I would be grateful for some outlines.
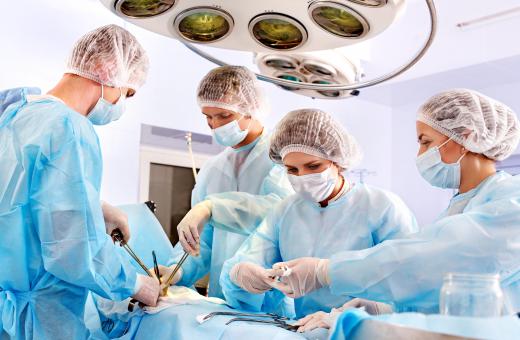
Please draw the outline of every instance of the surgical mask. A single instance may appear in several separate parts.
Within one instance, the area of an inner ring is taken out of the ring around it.
[[[102,91],[101,96],[96,104],[92,110],[88,113],[87,118],[95,125],[105,125],[109,123],[117,120],[121,117],[125,110],[125,98],[120,88],[121,95],[117,102],[113,104],[107,101],[103,97],[104,91],[104,87],[102,84]]]
[[[447,141],[438,146],[432,148],[417,157],[416,164],[419,172],[425,180],[429,182],[433,186],[443,188],[459,189],[460,185],[461,173],[460,162],[466,153],[459,158],[457,162],[451,164],[445,163],[442,160],[440,152],[440,148],[447,144],[452,139],[448,139]]]
[[[234,120],[231,122],[219,127],[212,130],[215,140],[221,145],[229,147],[232,147],[239,144],[245,139],[249,132],[249,128],[251,124],[252,119],[251,117],[248,127],[244,130],[241,129],[238,123],[239,120]]]
[[[304,198],[316,202],[321,202],[331,195],[336,184],[337,178],[332,172],[332,166],[322,172],[299,176],[293,175],[289,175],[289,180],[294,190]]]

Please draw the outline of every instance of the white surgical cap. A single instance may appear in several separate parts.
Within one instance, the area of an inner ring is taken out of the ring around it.
[[[73,49],[68,61],[66,73],[75,74],[87,78],[104,85],[114,87],[124,87],[132,89],[135,91],[144,84],[148,71],[149,65],[149,61],[146,53],[135,37],[126,30],[116,25],[108,25],[96,29],[86,34],[77,41]]]
[[[259,82],[253,72],[244,67],[238,66],[223,66],[211,70],[202,80],[199,85],[197,93],[197,102],[200,107],[217,107],[239,113],[246,116],[257,116],[264,113],[267,109],[267,104]]]
[[[507,106],[475,91],[464,89],[453,89],[438,94],[428,100],[419,110],[417,119],[450,138],[470,151],[478,154],[482,154],[491,159],[499,161],[508,157],[516,150],[520,137],[520,125],[515,113]]]
[[[269,154],[271,159],[275,162],[281,164],[284,157],[291,152],[300,152],[326,159],[332,161],[344,169],[349,169],[358,164],[361,159],[361,152],[355,139],[345,130],[341,124],[336,121],[327,113],[317,109],[300,109],[288,113],[278,124],[274,133],[271,138],[270,150]]]

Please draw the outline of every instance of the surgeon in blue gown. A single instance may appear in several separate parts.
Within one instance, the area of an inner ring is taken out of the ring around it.
[[[276,310],[276,306],[270,306],[276,299],[266,302],[266,292],[276,293],[283,298],[284,294],[294,299],[296,316],[301,317],[314,312],[326,310],[343,305],[351,297],[330,291],[321,277],[317,276],[306,283],[317,289],[307,295],[303,290],[289,289],[272,278],[288,274],[277,263],[296,259],[313,257],[328,258],[341,251],[370,248],[387,240],[404,236],[417,231],[415,218],[407,207],[397,196],[376,187],[360,183],[354,184],[349,182],[343,172],[355,166],[361,157],[358,145],[353,137],[327,113],[316,109],[303,109],[289,112],[277,126],[270,143],[270,156],[275,162],[284,164],[290,181],[296,193],[279,204],[232,258],[224,263],[221,279],[224,295],[228,303],[236,308],[254,311]],[[320,273],[324,268],[325,260],[317,259],[312,264],[313,269]],[[302,280],[307,276],[303,272],[298,279]]]
[[[390,240],[370,249],[338,253],[325,260],[325,280],[329,290],[334,294],[358,296],[342,308],[363,307],[371,314],[378,314],[392,309],[397,312],[408,311],[439,313],[439,296],[444,276],[447,272],[499,274],[507,302],[505,308],[507,312],[519,312],[520,307],[520,178],[495,169],[495,163],[509,157],[517,148],[520,137],[520,124],[514,112],[507,106],[478,92],[465,89],[456,89],[446,91],[432,97],[419,109],[417,121],[417,134],[419,145],[417,164],[418,171],[431,185],[442,188],[459,190],[446,209],[434,223],[425,227],[418,233],[402,240]],[[329,317],[321,313],[308,318],[305,322],[323,326],[323,321]],[[305,259],[287,264],[297,272],[305,265]],[[310,280],[318,274],[315,270],[307,273]]]
[[[108,299],[121,300],[132,296],[144,303],[152,306],[156,304],[160,289],[158,281],[138,274],[127,260],[119,256],[109,234],[116,228],[122,232],[126,242],[130,236],[126,216],[120,210],[100,201],[102,162],[100,145],[92,124],[106,124],[119,118],[123,112],[125,98],[131,96],[144,82],[148,67],[148,60],[145,52],[135,38],[127,30],[111,24],[84,35],[75,45],[70,56],[66,72],[58,84],[46,95],[39,95],[40,90],[33,88],[8,90],[0,93],[0,203],[0,338],[23,339],[85,339],[91,336],[84,322],[85,301],[90,290]]]
[[[190,286],[209,272],[210,276],[208,296],[223,298],[219,280],[221,269],[224,261],[233,256],[250,233],[256,229],[262,220],[277,203],[292,192],[283,168],[273,163],[268,157],[269,135],[265,130],[259,118],[267,113],[267,104],[255,75],[245,67],[225,66],[211,70],[202,80],[197,91],[198,104],[217,143],[227,147],[224,151],[209,160],[200,170],[192,195],[192,208],[177,227],[180,241],[175,248],[177,255],[170,261],[169,266],[160,268],[162,276],[169,276],[185,250],[191,255],[185,263],[173,283],[179,285]]]

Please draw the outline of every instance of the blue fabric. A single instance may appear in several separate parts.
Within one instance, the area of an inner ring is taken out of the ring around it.
[[[103,324],[104,330],[110,334],[110,338],[115,338],[123,340],[138,339],[173,339],[180,340],[185,339],[189,340],[196,339],[241,339],[246,334],[250,337],[254,334],[254,339],[260,339],[271,340],[275,339],[284,340],[301,340],[305,338],[301,335],[272,325],[258,325],[242,322],[225,325],[233,316],[216,316],[200,325],[196,320],[197,315],[218,311],[241,312],[222,305],[218,305],[206,302],[194,305],[175,305],[156,314],[146,314],[141,310],[133,313],[133,317],[129,318],[123,314],[113,315],[110,321],[105,320]]]
[[[250,294],[234,284],[230,279],[229,272],[234,265],[240,262],[253,262],[265,268],[271,268],[274,263],[304,257],[331,258],[336,252],[369,248],[386,240],[406,235],[417,231],[416,221],[411,212],[397,196],[377,188],[362,184],[358,184],[341,197],[324,208],[295,194],[285,200],[265,219],[257,230],[244,244],[232,259],[226,261],[222,272],[221,281],[225,298],[229,304],[236,308],[257,311],[273,311],[280,312],[276,303],[282,301],[283,294],[273,289],[270,294],[278,294],[279,299],[265,300],[265,294]],[[340,307],[351,298],[347,295],[336,294],[324,287],[295,300],[296,316],[301,317],[319,311],[329,312],[333,307]],[[359,274],[350,272],[349,276]]]
[[[198,175],[197,182],[192,193],[192,206],[206,199],[212,202],[212,217],[201,234],[201,244],[200,257],[189,257],[183,266],[183,274],[179,285],[190,286],[209,272],[210,273],[209,296],[223,298],[219,278],[223,263],[233,255],[251,232],[255,230],[262,220],[277,202],[291,193],[292,189],[288,181],[283,168],[272,163],[268,156],[269,136],[264,133],[254,144],[253,148],[248,147],[237,150],[229,148],[207,162],[202,168]],[[176,255],[170,260],[169,264],[177,263],[184,252],[179,243],[175,248]]]
[[[442,218],[408,238],[400,240],[389,240],[373,248],[364,250],[338,253],[331,258],[329,269],[331,283],[330,288],[333,293],[349,295],[394,304],[396,311],[417,311],[425,313],[437,313],[440,290],[445,272],[479,273],[497,273],[501,275],[502,286],[513,310],[520,311],[520,177],[513,177],[505,172],[500,172],[479,185],[476,193],[466,206],[462,213]]]
[[[26,88],[22,87],[20,88],[16,88],[0,91],[0,116],[6,111],[8,106],[15,103],[20,102],[25,95],[37,95],[41,93],[40,89],[31,87],[32,88]]]
[[[352,337],[353,333],[360,324],[365,320],[374,318],[365,312],[359,309],[349,309],[342,313],[338,318],[336,322],[330,332],[329,340],[341,340],[348,339]]]
[[[9,333],[13,339],[37,338],[42,339],[79,339],[88,337],[88,332],[83,320],[84,307],[89,289],[109,299],[123,299],[133,294],[137,274],[130,263],[119,256],[111,240],[106,234],[99,196],[102,168],[102,159],[97,135],[87,119],[58,101],[45,99],[27,103],[26,98],[22,93],[21,100],[8,106],[7,110],[0,115],[0,215],[0,312],[0,329]]]
[[[372,317],[365,313],[358,310],[348,310],[339,317],[329,339],[336,340],[352,338],[355,334],[356,328],[361,322],[369,318],[391,324],[419,330],[456,336],[475,339],[485,339],[510,340],[517,339],[520,332],[520,320],[515,316],[509,316],[493,318],[458,317],[439,315],[427,315],[415,313],[390,314]]]

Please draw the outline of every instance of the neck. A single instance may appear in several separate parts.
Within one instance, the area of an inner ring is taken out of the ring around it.
[[[85,117],[94,106],[100,98],[101,92],[99,84],[91,80],[78,76],[69,74],[65,74],[55,87],[47,93],[60,99],[68,106]]]
[[[341,191],[346,182],[344,178],[341,174],[339,174],[335,185],[334,189],[327,199],[318,203],[323,207],[324,207],[328,205],[329,201],[338,195]]]
[[[461,160],[461,184],[459,189],[459,193],[464,193],[469,191],[475,188],[486,179],[496,173],[495,162],[485,157],[486,156],[470,153],[469,153]]]
[[[240,143],[232,147],[235,149],[237,149],[247,145],[255,141],[262,133],[264,128],[263,126],[258,120],[251,118],[252,119],[251,123],[249,127],[249,131],[245,139]]]

